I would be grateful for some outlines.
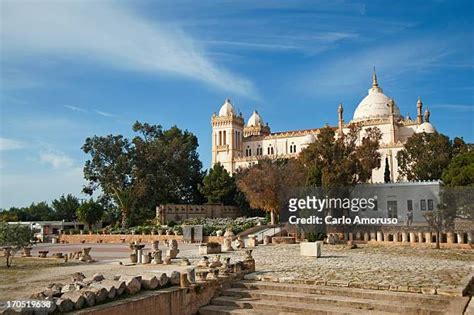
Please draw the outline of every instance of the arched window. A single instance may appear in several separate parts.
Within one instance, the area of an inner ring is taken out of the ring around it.
[[[296,144],[295,146],[294,142],[292,142],[289,148],[290,153],[296,153]]]

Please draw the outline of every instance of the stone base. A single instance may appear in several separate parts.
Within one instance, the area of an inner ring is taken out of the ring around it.
[[[203,244],[199,245],[199,255],[217,254],[222,252],[222,247],[220,244],[217,246],[212,246],[214,247],[209,246],[206,244]]]
[[[301,256],[305,256],[316,257],[316,258],[321,257],[321,254],[322,242],[318,241],[319,242],[301,242],[300,245],[300,254]]]

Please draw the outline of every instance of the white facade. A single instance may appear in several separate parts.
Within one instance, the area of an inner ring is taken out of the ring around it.
[[[321,128],[271,133],[268,124],[264,123],[262,116],[255,110],[245,125],[243,114],[237,114],[229,99],[222,106],[218,114],[212,115],[212,165],[219,162],[231,173],[235,172],[240,167],[247,167],[256,163],[263,158],[280,158],[297,157],[299,153],[317,138]],[[422,110],[423,104],[419,98],[417,104],[417,117],[412,120],[409,116],[405,118],[401,116],[400,111],[394,100],[384,94],[382,88],[378,85],[376,73],[373,73],[372,87],[368,90],[368,94],[360,103],[356,109],[352,120],[346,124],[343,118],[343,108],[341,103],[338,109],[338,119],[337,134],[348,133],[350,124],[357,124],[362,127],[361,136],[365,133],[365,129],[377,127],[382,133],[382,138],[380,142],[381,167],[373,170],[372,179],[373,183],[384,182],[385,159],[388,158],[392,182],[401,180],[398,175],[398,167],[396,157],[397,152],[401,150],[409,137],[418,132],[433,133],[437,131],[429,121],[430,113],[427,108],[423,118]]]

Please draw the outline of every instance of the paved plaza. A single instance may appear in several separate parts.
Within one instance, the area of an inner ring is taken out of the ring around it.
[[[469,280],[466,278],[474,274],[474,251],[470,250],[447,249],[437,250],[426,248],[416,248],[401,246],[361,246],[355,249],[340,245],[324,245],[322,257],[317,259],[313,257],[301,257],[299,251],[299,245],[279,245],[259,246],[254,249],[253,255],[256,261],[257,271],[249,279],[316,284],[322,284],[336,286],[346,286],[370,289],[382,289],[405,292],[432,293],[436,290],[440,293],[455,294],[458,289],[466,286]],[[243,256],[243,252],[224,253],[223,256]]]
[[[299,245],[270,245],[253,248],[253,255],[256,261],[257,272],[246,276],[251,279],[281,282],[288,282],[389,290],[407,292],[450,294],[458,295],[460,289],[464,288],[469,281],[467,277],[474,273],[474,250],[446,249],[436,250],[428,248],[390,245],[360,245],[355,250],[343,245],[324,245],[321,258],[299,256]],[[66,253],[80,250],[83,246],[92,247],[91,254],[96,263],[75,263],[57,267],[43,269],[28,275],[19,282],[4,282],[0,280],[0,294],[6,297],[27,297],[29,293],[44,287],[47,283],[68,281],[72,273],[80,271],[89,276],[99,272],[110,277],[119,274],[131,275],[150,272],[170,272],[174,270],[185,270],[191,266],[183,266],[181,259],[174,260],[172,265],[129,265],[129,251],[128,244],[41,244],[32,251],[35,257],[39,250],[49,250],[49,255],[56,252]],[[198,254],[198,244],[179,244],[180,253],[177,258],[188,258],[195,266],[201,257]],[[245,251],[223,252],[220,257],[231,257],[233,261],[244,259]],[[164,249],[165,245],[160,243],[160,248]],[[151,245],[147,244],[146,249],[150,249]]]

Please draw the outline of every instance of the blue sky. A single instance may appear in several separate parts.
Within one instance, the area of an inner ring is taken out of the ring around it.
[[[23,206],[35,201],[49,201],[64,193],[80,194],[82,183],[82,167],[87,157],[80,148],[87,136],[120,133],[131,137],[131,125],[137,120],[169,127],[175,124],[196,134],[200,145],[199,152],[205,168],[210,164],[210,118],[228,96],[247,119],[254,109],[258,109],[273,131],[313,128],[337,123],[337,104],[343,101],[345,120],[349,121],[356,106],[366,94],[371,82],[372,66],[376,67],[380,84],[387,95],[394,98],[404,115],[409,111],[414,118],[418,95],[431,110],[431,121],[439,131],[450,136],[461,136],[470,143],[474,141],[474,68],[473,1],[163,1],[20,1],[2,0],[0,4],[0,189],[0,207]]]

